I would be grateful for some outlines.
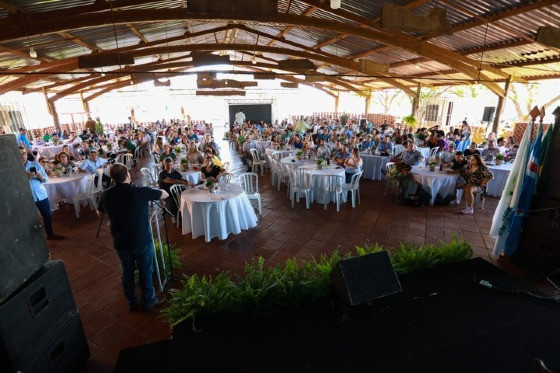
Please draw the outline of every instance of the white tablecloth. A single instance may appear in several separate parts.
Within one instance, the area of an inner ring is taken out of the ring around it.
[[[313,202],[315,202],[323,204],[328,197],[325,192],[324,189],[328,180],[327,176],[333,175],[342,176],[342,183],[345,183],[345,171],[343,167],[336,169],[337,166],[331,165],[328,167],[321,170],[318,170],[315,165],[311,164],[307,164],[300,167],[310,170],[312,177],[313,198]],[[342,192],[342,203],[345,203],[347,198],[347,193]],[[329,202],[334,202],[337,200],[332,195]]]
[[[86,190],[89,174],[85,173],[79,173],[71,176],[59,178],[53,177],[49,177],[49,182],[44,184],[49,198],[50,205],[53,210],[57,209],[60,202],[72,203],[73,197],[78,194],[86,192]]]
[[[39,157],[45,157],[49,159],[54,159],[55,155],[59,153],[64,145],[52,145],[54,146],[49,146],[37,147],[36,149]]]
[[[190,170],[185,172],[181,171],[180,172],[185,179],[192,183],[197,184],[201,181],[201,173],[200,171]]]
[[[381,180],[386,178],[382,171],[390,160],[389,156],[370,155],[366,154],[360,154],[363,162],[362,170],[364,171],[362,177],[365,179],[377,180]]]
[[[224,240],[231,233],[237,234],[244,230],[256,227],[258,219],[248,198],[241,186],[234,184],[228,184],[226,185],[220,185],[221,191],[216,194],[210,194],[205,190],[200,190],[199,187],[185,189],[181,195],[182,229],[183,234],[192,233],[193,240],[198,237],[204,235],[207,243],[214,237]]]
[[[293,171],[298,168],[305,165],[311,165],[311,166],[315,165],[315,162],[307,159],[299,160],[298,161],[296,157],[290,156],[292,157],[286,157],[281,160],[281,164],[285,166],[290,170]]]
[[[282,153],[284,157],[292,155],[297,151],[294,149],[275,150],[271,148],[266,148],[265,150],[265,154],[267,158],[271,157],[273,153],[277,151]]]
[[[416,166],[413,167],[411,172],[417,182],[421,184],[425,191],[431,194],[431,204],[433,205],[438,194],[444,197],[453,193],[458,175],[456,174],[449,174],[444,171],[437,170],[431,173],[427,167],[421,168]]]
[[[495,165],[487,167],[494,175],[494,179],[490,180],[487,185],[487,191],[488,195],[496,197],[501,197],[511,170],[513,165],[512,163],[507,163],[497,166]]]

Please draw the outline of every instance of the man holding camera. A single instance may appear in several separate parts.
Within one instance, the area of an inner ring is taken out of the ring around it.
[[[56,240],[63,239],[66,237],[54,234],[52,226],[52,217],[50,205],[47,192],[43,184],[44,183],[48,182],[48,176],[42,166],[37,161],[29,161],[27,152],[24,148],[20,150],[24,166],[29,182],[34,201],[43,218],[43,222],[46,233],[49,240]]]

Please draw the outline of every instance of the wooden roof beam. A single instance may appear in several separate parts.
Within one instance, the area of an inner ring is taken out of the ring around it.
[[[67,32],[62,31],[57,33],[59,34],[59,35],[67,40],[69,40],[75,43],[92,51],[92,52],[96,52],[100,50],[99,48]]]
[[[471,79],[481,79],[486,86],[500,96],[504,95],[505,91],[494,83],[490,82],[486,74],[479,71],[479,67],[501,76],[507,74],[486,64],[480,63],[443,48],[417,40],[409,35],[393,33],[385,33],[375,29],[366,29],[354,25],[323,19],[292,15],[279,14],[264,18],[248,14],[234,17],[239,21],[255,21],[280,23],[329,30],[341,33],[348,33],[368,40],[397,46],[422,56],[430,58],[436,61],[457,69],[468,75]],[[178,12],[174,9],[158,9],[152,10],[138,9],[115,12],[111,14],[97,13],[88,14],[87,17],[81,16],[73,17],[64,24],[66,29],[73,26],[79,28],[112,24],[121,24],[136,21],[144,21],[188,19],[208,19],[208,15],[191,14],[184,12]],[[30,28],[29,33],[40,32],[44,33],[55,32],[62,27],[60,20],[52,18],[45,21],[37,20]],[[23,33],[19,28],[13,29],[9,22],[0,27],[0,34],[9,37]],[[333,12],[326,5],[317,7]],[[214,19],[227,19],[223,17],[210,17]],[[231,21],[231,16],[226,18]],[[340,12],[335,12],[338,16]]]
[[[142,33],[138,31],[136,27],[131,23],[126,23],[127,26],[134,34],[136,36],[140,39],[142,43],[148,43],[148,41]]]
[[[275,37],[279,38],[283,38],[293,27],[294,26],[287,26]],[[312,6],[302,14],[305,16],[309,16],[315,12],[318,8],[314,6]],[[268,46],[272,46],[279,40],[275,39],[272,39],[268,44]]]
[[[16,6],[5,0],[0,0],[0,8],[2,8],[6,10],[11,15],[16,15],[20,13],[21,12],[20,8]]]

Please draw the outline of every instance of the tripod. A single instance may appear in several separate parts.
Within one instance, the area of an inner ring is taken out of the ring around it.
[[[181,277],[175,276],[173,266],[171,255],[171,248],[169,242],[168,228],[166,215],[173,216],[173,215],[167,208],[156,201],[153,201],[154,204],[161,209],[162,213],[162,218],[164,223],[165,241],[166,246],[167,244],[168,251],[169,275],[168,280],[170,284],[172,284],[181,280]]]

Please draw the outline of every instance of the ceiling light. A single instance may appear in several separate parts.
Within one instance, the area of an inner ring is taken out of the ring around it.
[[[418,61],[415,65],[416,69],[420,69],[420,64]]]
[[[339,9],[341,5],[341,0],[330,0],[330,5],[331,9]]]
[[[130,85],[134,85],[134,83],[131,79],[130,84]]]
[[[33,58],[37,58],[37,54],[33,47],[30,47],[29,52],[30,57]]]
[[[251,60],[252,64],[257,64],[257,60],[256,56],[253,56]]]
[[[105,77],[106,74],[103,72],[101,73],[101,77]]]

